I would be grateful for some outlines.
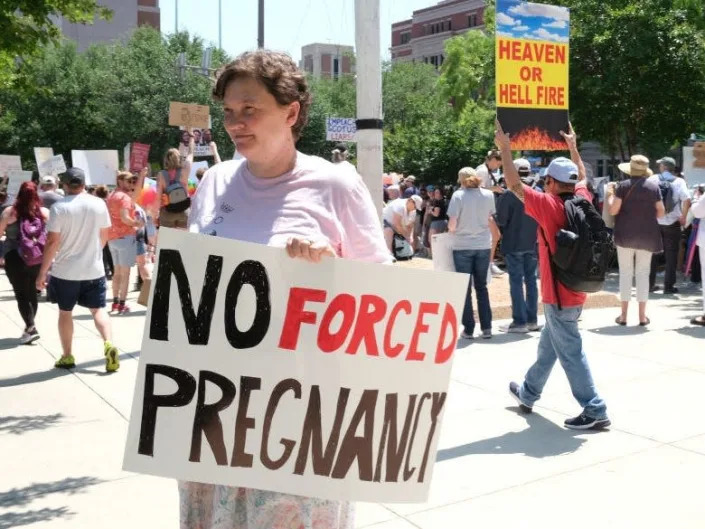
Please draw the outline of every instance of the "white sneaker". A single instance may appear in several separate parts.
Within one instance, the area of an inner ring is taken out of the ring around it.
[[[474,339],[473,335],[463,331],[461,334],[461,338],[467,340],[472,340]]]
[[[491,269],[491,274],[494,276],[500,276],[504,274],[505,272],[499,268],[496,264],[492,263],[490,267]]]
[[[32,343],[40,338],[40,336],[36,330],[31,333],[25,331],[22,335],[19,340],[21,345],[27,345]]]
[[[527,327],[530,333],[531,332],[541,331],[543,327],[544,326],[537,323],[529,323],[528,325],[527,323]]]
[[[513,323],[509,323],[511,324],[506,324],[499,327],[500,331],[507,333],[511,333],[524,334],[529,332],[528,326],[524,325],[516,325]]]

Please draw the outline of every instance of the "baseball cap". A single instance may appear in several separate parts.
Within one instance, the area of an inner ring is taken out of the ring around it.
[[[54,185],[56,184],[56,180],[53,176],[49,175],[48,175],[41,177],[40,184],[45,185]]]
[[[664,158],[657,160],[657,164],[663,164],[673,166],[671,167],[676,167],[676,162],[674,158],[670,157],[664,157]]]
[[[513,161],[515,167],[520,173],[524,172],[525,173],[530,173],[531,171],[531,165],[529,161],[527,159],[523,158],[518,158]]]
[[[421,210],[423,206],[423,199],[418,195],[413,195],[409,198],[413,200],[416,208],[417,210]]]
[[[60,175],[60,179],[62,183],[72,185],[85,184],[85,174],[83,170],[76,167],[69,168],[65,173]]]
[[[577,165],[570,160],[564,157],[560,157],[553,160],[549,165],[547,169],[547,175],[556,180],[568,184],[574,184],[578,182],[578,174],[579,174]]]
[[[407,177],[406,176],[405,181],[414,182],[416,181],[416,177],[412,175],[411,175]]]
[[[408,188],[406,188],[403,193],[404,198],[411,198],[413,195],[414,197],[414,189],[410,187]]]

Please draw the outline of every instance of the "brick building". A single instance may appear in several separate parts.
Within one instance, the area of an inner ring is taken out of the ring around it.
[[[444,0],[433,6],[413,11],[412,18],[392,24],[392,36],[391,57],[393,62],[400,61],[421,61],[433,64],[438,68],[444,60],[444,42],[451,37],[464,33],[471,29],[483,29],[485,2],[481,0]]]
[[[138,27],[145,25],[153,27],[160,31],[160,15],[159,0],[101,0],[99,4],[113,10],[113,16],[111,20],[97,20],[91,25],[72,24],[60,17],[54,19],[55,24],[60,28],[65,37],[76,42],[79,50],[84,50],[92,44],[128,38],[131,32]]]
[[[353,73],[354,69],[353,61],[354,53],[354,48],[351,46],[332,44],[312,43],[302,47],[301,54],[300,68],[317,78],[322,77],[336,78],[342,75]]]

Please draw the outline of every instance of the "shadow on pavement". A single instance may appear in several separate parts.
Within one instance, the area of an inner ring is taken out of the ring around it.
[[[585,329],[589,332],[600,335],[611,336],[632,336],[644,334],[649,331],[649,327],[643,327],[633,324],[634,325],[620,326],[615,324],[609,326],[590,329]]]
[[[115,314],[109,313],[112,318],[116,318],[123,319],[121,318],[140,317],[144,317],[146,314],[146,309],[141,309],[125,314]],[[74,320],[87,321],[92,321],[94,317],[90,314],[81,314],[73,316]]]
[[[675,328],[675,332],[687,336],[695,338],[705,338],[705,327],[692,325],[676,329]]]
[[[102,483],[104,480],[93,477],[85,476],[76,478],[70,477],[58,481],[46,483],[33,483],[28,486],[20,488],[14,488],[4,492],[0,492],[0,508],[6,508],[23,506],[49,494],[60,493],[72,495],[78,493],[84,492],[83,489]]]
[[[8,416],[0,417],[0,433],[6,432],[11,434],[20,435],[25,432],[35,430],[44,430],[57,424],[63,419],[64,415],[60,413],[49,415],[38,415]],[[0,506],[2,506],[1,498],[0,500]]]
[[[519,432],[508,432],[502,435],[450,448],[439,450],[437,456],[437,462],[449,460],[470,455],[489,454],[523,454],[530,457],[539,458],[554,456],[576,452],[587,439],[576,437],[594,434],[599,432],[568,430],[535,413],[521,415],[526,421],[529,427]],[[518,412],[518,407],[508,407],[507,410],[514,413]]]
[[[62,369],[52,368],[46,371],[30,373],[12,378],[0,379],[0,388],[5,387],[11,387],[28,384],[43,382],[73,373],[89,374],[99,376],[119,376],[119,371],[116,373],[107,373],[103,370],[93,369],[85,369],[90,367],[105,366],[105,359],[97,359],[87,362],[76,364],[76,368],[68,369]],[[138,352],[123,353],[119,355],[120,360],[137,359],[140,353]]]
[[[11,349],[15,347],[22,346],[19,343],[18,336],[17,338],[7,337],[9,338],[4,338],[0,339],[0,350],[6,350]]]
[[[65,518],[74,515],[66,506],[59,508],[45,508],[38,510],[22,512],[9,512],[4,514],[0,514],[0,529],[8,529],[43,522],[47,522],[59,518]]]

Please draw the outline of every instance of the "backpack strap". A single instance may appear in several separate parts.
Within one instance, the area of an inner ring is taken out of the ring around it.
[[[543,240],[544,239],[549,256],[549,264],[551,269],[552,279],[553,284],[557,302],[558,310],[562,310],[562,305],[560,299],[557,276],[553,261],[553,257],[547,237],[545,232],[542,226],[539,226],[542,236]]]

